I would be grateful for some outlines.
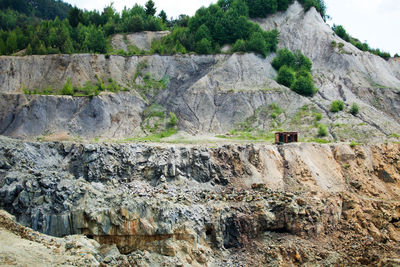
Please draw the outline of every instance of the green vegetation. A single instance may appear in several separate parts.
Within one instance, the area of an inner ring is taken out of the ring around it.
[[[276,119],[278,115],[282,114],[283,111],[277,104],[273,103],[270,106],[270,110],[272,110],[271,118]]]
[[[74,88],[73,88],[69,77],[68,76],[66,83],[65,82],[63,89],[62,87],[61,94],[64,95],[73,95],[74,93]]]
[[[316,138],[312,138],[307,140],[309,142],[313,142],[321,144],[325,144],[330,143],[330,141],[325,139]]]
[[[330,106],[330,111],[335,113],[343,110],[344,109],[344,105],[343,101],[339,100],[336,100],[332,102]]]
[[[254,52],[265,56],[277,49],[279,31],[264,31],[255,23],[251,22],[248,18],[264,17],[287,9],[294,0],[219,0],[216,4],[212,4],[207,8],[201,7],[192,18],[182,14],[178,19],[168,21],[167,14],[162,10],[157,16],[155,4],[152,0],[147,1],[144,7],[136,4],[131,8],[125,8],[121,13],[117,13],[111,4],[104,8],[102,12],[82,10],[57,0],[34,0],[30,1],[18,0],[2,0],[0,4],[0,19],[1,23],[0,42],[0,55],[10,55],[26,48],[25,54],[90,53],[104,53],[126,55],[144,54],[135,47],[130,48],[128,52],[112,51],[107,43],[107,38],[116,33],[138,32],[146,30],[153,31],[170,29],[173,33],[154,43],[151,53],[169,54],[195,52],[199,54],[219,53],[222,46],[226,44],[232,45],[232,52]],[[307,10],[314,6],[325,18],[325,5],[323,0],[300,0],[301,5]]]
[[[322,118],[322,114],[320,113],[313,113],[313,115],[315,119],[316,122],[321,120]]]
[[[295,0],[266,0],[268,1],[262,0],[245,0],[246,3],[249,9],[249,14],[251,18],[261,18],[275,13],[278,11],[285,11]],[[323,0],[299,0],[299,1],[307,12],[311,7],[315,7],[316,9],[321,15],[325,20],[326,16],[326,8],[325,4]],[[220,0],[220,2],[229,2],[229,0]]]
[[[152,104],[145,109],[143,113],[143,120],[141,126],[143,131],[148,134],[147,136],[138,138],[133,138],[128,140],[132,141],[136,140],[137,141],[150,141],[159,142],[163,138],[169,137],[174,134],[178,131],[177,127],[178,119],[176,115],[172,112],[169,112],[168,117],[165,109],[161,106],[157,104]]]
[[[290,88],[291,88],[296,78],[294,70],[289,67],[285,65],[280,68],[279,69],[277,80],[278,83]]]
[[[318,136],[320,137],[324,137],[328,135],[328,132],[326,126],[322,124],[319,124],[318,127]]]
[[[358,145],[360,145],[354,141],[353,140],[350,144],[350,147],[353,148],[357,146]]]
[[[285,86],[289,87],[298,94],[306,96],[313,96],[317,91],[313,83],[312,74],[311,76],[312,62],[298,50],[294,53],[287,49],[282,49],[278,51],[277,55],[272,62],[273,67],[278,71],[277,82]]]
[[[367,51],[371,53],[379,56],[386,60],[387,60],[391,57],[390,53],[386,52],[380,51],[380,49],[374,49],[370,47],[369,46],[366,42],[363,43],[357,39],[349,35],[343,26],[334,24],[332,28],[332,29],[336,34],[338,36],[344,40],[348,42],[349,42],[360,50],[363,51]],[[343,48],[343,44],[341,48],[340,45],[338,49]]]
[[[359,112],[359,108],[357,104],[356,103],[352,103],[351,107],[349,112],[353,115],[356,116]]]
[[[33,24],[37,23],[41,19],[54,19],[57,17],[63,19],[67,17],[69,12],[72,7],[70,4],[60,1],[46,0],[32,0],[28,1],[24,0],[0,0],[0,28],[4,30],[12,30],[18,27],[22,28],[24,26],[29,24]]]
[[[7,23],[1,23],[2,31],[0,31],[0,55],[9,55],[26,48],[26,54],[88,53],[105,53],[109,50],[106,37],[118,33],[137,32],[146,30],[153,31],[168,29],[163,19],[155,16],[155,8],[150,6],[149,0],[145,8],[139,5],[136,5],[130,9],[124,9],[121,14],[116,12],[112,5],[106,6],[100,14],[98,11],[84,11],[58,1],[46,0],[35,0],[41,2],[47,2],[41,7],[46,8],[52,4],[61,3],[68,7],[63,9],[67,14],[54,16],[50,15],[50,20],[45,20],[26,18],[22,15],[18,9],[3,11],[0,14],[0,20],[7,20]],[[7,3],[5,8],[13,8],[13,4]],[[33,3],[36,1],[25,1]],[[33,14],[36,14],[34,8]]]
[[[244,140],[272,142],[274,142],[275,138],[275,132],[276,131],[272,130],[269,132],[264,131],[260,130],[256,130],[249,132],[250,131],[245,131],[235,130],[235,129],[230,131],[228,135],[218,135],[215,137],[221,138],[235,140]]]
[[[117,83],[117,82],[110,78],[105,83],[104,77],[100,78],[96,76],[98,80],[94,84],[90,81],[85,82],[83,86],[73,86],[69,77],[68,77],[66,82],[61,90],[54,90],[50,87],[45,88],[41,89],[35,89],[29,90],[23,85],[22,89],[25,94],[56,95],[60,95],[83,96],[90,96],[99,95],[99,93],[107,91],[111,92],[126,91],[130,89],[120,87],[122,86]]]
[[[133,87],[138,90],[139,94],[145,99],[151,98],[155,96],[162,90],[166,89],[169,83],[169,76],[167,75],[164,76],[159,80],[155,78],[148,72],[142,73],[148,66],[147,61],[141,61],[138,65],[133,81]],[[138,83],[139,80],[142,83]]]
[[[233,44],[232,52],[255,52],[265,56],[276,50],[279,32],[277,30],[267,31],[263,31],[258,24],[254,23],[249,20],[249,9],[243,0],[239,0],[227,1],[221,0],[216,4],[212,4],[207,8],[203,7],[199,9],[193,17],[188,20],[187,27],[174,27],[171,34],[158,41],[153,42],[152,49],[152,53],[167,54],[194,52],[201,54],[206,54],[219,53],[222,46],[226,44]]]
[[[245,118],[242,122],[236,123],[234,128],[226,135],[221,135],[216,137],[224,138],[240,140],[269,141],[273,141],[275,137],[274,134],[274,130],[283,131],[283,129],[277,129],[281,124],[279,115],[284,113],[284,110],[280,106],[275,103],[268,105],[269,106],[264,105],[257,108],[252,116]]]

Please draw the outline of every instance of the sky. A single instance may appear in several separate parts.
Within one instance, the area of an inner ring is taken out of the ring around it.
[[[327,14],[332,18],[326,22],[331,25],[335,24],[339,25],[343,25],[349,34],[363,42],[365,41],[373,48],[378,48],[384,51],[390,52],[392,56],[396,53],[400,54],[400,0],[325,0],[327,7]],[[169,18],[172,17],[176,18],[181,14],[194,15],[195,11],[202,6],[207,6],[211,3],[218,0],[154,0],[158,12],[164,10]],[[101,10],[106,6],[110,4],[112,0],[64,0],[64,1],[83,9],[92,10],[94,9]],[[148,0],[113,0],[114,6],[117,11],[121,11],[125,6],[129,8],[136,3],[143,6]]]

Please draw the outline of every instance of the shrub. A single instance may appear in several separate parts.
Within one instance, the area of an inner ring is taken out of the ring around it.
[[[252,51],[262,54],[265,58],[267,56],[269,52],[267,48],[267,45],[262,33],[260,32],[255,32],[251,34],[250,39],[248,43],[248,48],[251,52]]]
[[[61,94],[64,95],[73,95],[74,93],[74,88],[73,88],[69,77],[68,76],[66,83],[65,82],[63,89],[62,87]]]
[[[351,114],[355,116],[356,115],[359,113],[359,108],[357,104],[355,103],[354,102],[351,106],[350,111]]]
[[[337,42],[333,40],[331,43],[331,47],[334,48],[336,48],[337,44]]]
[[[327,136],[328,134],[328,132],[326,126],[322,124],[319,124],[318,127],[318,136],[323,137]]]
[[[304,96],[313,96],[317,91],[317,90],[314,86],[311,74],[306,75],[308,76],[299,76],[294,83],[291,89],[297,93]]]
[[[168,123],[169,127],[173,127],[177,125],[178,119],[176,115],[172,112],[170,112],[169,115],[169,121]]]
[[[330,106],[330,110],[331,112],[335,112],[335,113],[343,110],[344,108],[344,103],[340,100],[336,100],[332,102]]]
[[[285,66],[283,66],[279,69],[277,81],[278,83],[288,87],[290,88],[294,82],[295,80],[295,72],[289,67]]]
[[[238,39],[235,43],[232,49],[232,52],[245,52],[247,50],[246,46],[246,42],[242,39]]]
[[[208,54],[212,53],[212,45],[210,41],[208,39],[204,38],[200,40],[200,41],[196,43],[196,52],[200,54]]]
[[[353,148],[357,146],[358,145],[360,145],[354,141],[353,140],[350,144],[350,147]]]
[[[320,113],[314,113],[313,115],[316,121],[320,121],[322,118],[322,114]]]
[[[290,66],[288,67],[294,66],[295,58],[294,54],[288,49],[286,47],[285,49],[281,49],[277,52],[277,56],[273,59],[272,63],[271,63],[273,67],[277,70],[279,70],[283,65]]]

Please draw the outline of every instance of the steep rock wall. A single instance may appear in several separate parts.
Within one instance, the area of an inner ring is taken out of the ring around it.
[[[356,233],[370,235],[379,242],[383,240],[398,241],[400,231],[397,223],[399,218],[400,170],[399,145],[360,146],[299,144],[281,146],[227,145],[214,148],[194,146],[156,146],[137,144],[28,143],[1,138],[0,163],[0,206],[15,215],[19,222],[45,233],[57,236],[82,233],[104,244],[117,244],[121,252],[128,253],[138,250],[146,250],[168,256],[189,255],[199,264],[204,264],[220,248],[228,249],[248,246],[253,239],[261,238],[265,232],[285,233],[303,238],[321,237],[352,222]],[[382,211],[386,216],[374,216]]]

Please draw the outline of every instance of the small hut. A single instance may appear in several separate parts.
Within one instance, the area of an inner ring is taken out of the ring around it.
[[[298,142],[298,132],[276,132],[275,135],[275,144],[282,144],[287,143]]]

